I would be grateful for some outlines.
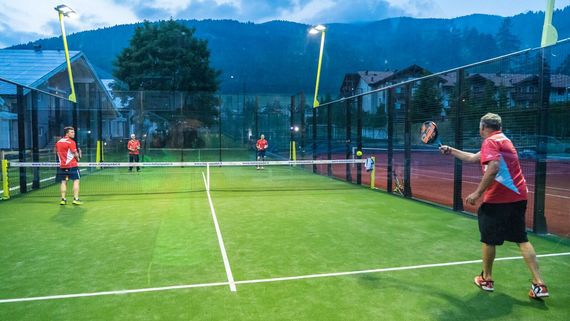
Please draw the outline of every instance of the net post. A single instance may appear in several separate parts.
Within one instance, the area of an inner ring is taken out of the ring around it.
[[[296,142],[294,141],[292,141],[292,160],[294,161],[298,160],[296,158]]]
[[[101,141],[99,140],[97,140],[96,149],[96,162],[98,165],[101,161],[101,146],[102,148]],[[100,169],[99,165],[98,167],[97,165],[96,169]]]
[[[371,189],[375,189],[375,171],[376,165],[375,167],[376,161],[376,160],[375,156],[372,156],[371,158],[374,164],[370,173],[370,187]]]
[[[8,160],[2,158],[1,163],[1,167],[3,191],[2,199],[6,199],[5,200],[10,198],[9,190],[8,171]]]

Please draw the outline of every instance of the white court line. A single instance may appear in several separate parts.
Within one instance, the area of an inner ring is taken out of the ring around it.
[[[127,290],[109,291],[99,292],[85,293],[75,294],[59,295],[36,297],[21,298],[11,299],[6,299],[0,300],[0,303],[8,303],[19,302],[34,301],[51,300],[72,298],[89,297],[98,296],[117,295],[137,293],[154,292],[161,291],[174,290],[195,288],[206,287],[223,286],[228,284],[228,282],[218,282],[216,283],[209,283],[199,284],[183,285],[162,287],[137,289]]]
[[[209,186],[203,171],[202,174],[205,185],[212,216],[221,252],[226,272],[230,289],[230,291],[235,292],[237,291],[233,276],[227,255],[222,236],[213,204],[210,193]]]
[[[482,262],[482,260],[471,260],[467,261],[463,261],[409,266],[363,270],[305,275],[251,280],[236,281],[235,284],[249,284],[275,282],[296,280],[318,278],[365,274],[418,269],[451,266],[473,264]],[[216,282],[214,283],[208,283],[185,285],[125,290],[98,292],[60,295],[34,297],[5,299],[0,299],[0,303],[10,303],[32,301],[51,300],[73,298],[99,296],[127,294],[136,293],[153,292],[184,289],[206,287],[225,286],[230,284],[230,282]],[[562,252],[560,253],[542,254],[536,256],[540,258],[545,257],[570,256],[570,252]],[[505,261],[522,259],[521,255],[516,257],[507,257],[494,259],[496,261]]]
[[[298,276],[264,279],[240,281],[235,282],[238,284],[245,284],[258,283],[273,282],[295,280],[316,278],[331,277],[351,275],[396,271],[418,269],[438,267],[462,265],[478,263],[482,263],[482,260],[461,261],[456,262],[440,263],[420,265],[399,267],[386,268],[341,272],[317,274]],[[542,257],[565,256],[570,255],[570,252],[566,252],[562,253],[558,253],[538,255],[536,257]],[[494,259],[496,261],[502,261],[522,259],[521,255],[516,257],[507,257]]]

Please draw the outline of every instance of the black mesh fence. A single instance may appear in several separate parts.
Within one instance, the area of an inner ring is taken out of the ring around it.
[[[333,151],[352,150],[350,154],[337,154],[348,157],[357,157],[354,151],[361,150],[364,157],[374,156],[376,160],[376,186],[389,192],[449,207],[459,211],[476,212],[476,207],[463,203],[464,198],[475,190],[482,177],[482,165],[462,162],[440,154],[437,144],[425,145],[418,139],[422,123],[429,120],[437,123],[441,143],[474,153],[478,152],[482,142],[479,132],[480,118],[487,113],[496,113],[502,117],[504,134],[514,142],[529,191],[526,225],[540,233],[553,233],[566,236],[570,235],[570,214],[566,209],[570,196],[570,144],[569,126],[570,116],[570,71],[564,60],[569,61],[570,43],[566,41],[548,48],[528,50],[445,72],[431,75],[419,66],[413,66],[394,75],[391,81],[376,84],[377,89],[361,94],[354,92],[345,93],[346,97],[334,102],[322,104],[318,109],[324,114],[330,111],[333,116],[332,126],[328,126],[324,117],[318,117],[315,126],[319,128],[331,128],[336,134],[330,141]],[[347,173],[331,173],[343,177]],[[317,131],[317,140],[324,136]]]
[[[488,111],[502,116],[504,133],[514,142],[529,187],[528,226],[538,232],[570,236],[570,215],[567,209],[570,193],[570,73],[568,67],[570,42],[565,41],[549,48],[528,50],[434,75],[415,65],[397,72],[375,84],[369,93],[356,88],[341,92],[340,99],[320,99],[320,107],[312,108],[313,97],[304,93],[268,94],[243,93],[231,94],[164,91],[128,91],[108,90],[93,84],[77,84],[78,103],[73,103],[55,94],[22,86],[9,81],[0,81],[0,149],[4,160],[33,162],[55,161],[54,144],[63,134],[63,126],[74,126],[77,132],[76,139],[86,162],[128,162],[127,143],[132,133],[141,141],[140,161],[246,161],[255,159],[255,143],[262,133],[269,142],[268,158],[273,160],[294,159],[335,159],[376,157],[375,187],[380,189],[463,211],[475,212],[475,207],[465,205],[463,199],[475,189],[482,175],[480,165],[463,163],[440,154],[436,145],[423,145],[419,139],[419,128],[424,121],[431,120],[438,124],[441,142],[473,153],[480,149],[479,120]],[[10,169],[13,178],[9,187],[15,193],[36,189],[53,181],[40,170]],[[350,164],[345,166],[314,166],[313,171],[363,185],[370,185],[370,176],[358,165]]]

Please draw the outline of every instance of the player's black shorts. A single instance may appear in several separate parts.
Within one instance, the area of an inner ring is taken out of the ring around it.
[[[57,169],[57,173],[55,178],[55,182],[58,183],[65,180],[79,180],[80,178],[80,172],[78,167],[75,167],[71,168],[59,168]]]
[[[481,242],[491,245],[502,245],[505,240],[510,242],[521,243],[528,242],[525,220],[525,214],[527,205],[527,201],[517,201],[519,202],[494,204],[495,203],[482,203],[478,210],[478,221],[481,238]]]
[[[257,156],[259,157],[263,157],[263,159],[266,155],[266,150],[258,150],[257,152]]]

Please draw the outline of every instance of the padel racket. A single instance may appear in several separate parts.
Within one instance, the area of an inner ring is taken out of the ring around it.
[[[425,144],[436,144],[439,146],[443,145],[438,137],[438,129],[436,123],[432,121],[427,121],[422,124],[420,131],[420,140]]]

